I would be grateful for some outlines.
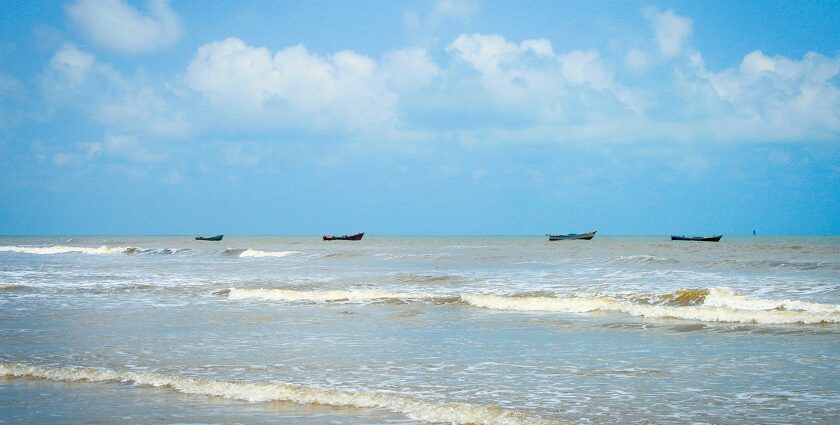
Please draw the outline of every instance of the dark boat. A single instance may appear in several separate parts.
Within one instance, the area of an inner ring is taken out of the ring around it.
[[[549,241],[566,240],[591,240],[595,235],[597,231],[592,231],[592,232],[580,234],[570,233],[572,234],[555,235],[547,234]]]
[[[717,242],[721,239],[723,235],[709,236],[676,236],[672,235],[671,238],[672,241],[700,241]]]
[[[221,241],[223,237],[223,235],[215,235],[217,236],[207,237],[197,236],[196,235],[195,240],[204,241]]]
[[[363,232],[352,235],[335,236],[329,235],[324,235],[323,238],[324,241],[343,240],[349,240],[356,241],[361,240],[364,235],[364,232]]]

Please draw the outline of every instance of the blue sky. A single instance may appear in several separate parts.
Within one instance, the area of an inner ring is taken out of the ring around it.
[[[427,1],[307,2],[73,0],[61,2],[0,2],[0,234],[306,234],[367,232],[371,234],[535,234],[597,230],[602,234],[766,234],[840,234],[840,10],[834,2],[744,1],[662,2],[488,2],[460,0]]]

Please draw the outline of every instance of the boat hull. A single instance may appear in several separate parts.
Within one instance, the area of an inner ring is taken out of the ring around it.
[[[196,235],[195,240],[200,241],[221,241],[223,237],[223,235],[218,235],[210,237],[205,237],[197,236]]]
[[[335,236],[329,235],[324,235],[322,239],[325,241],[346,240],[355,241],[361,240],[364,236],[364,232],[363,232],[352,235]]]
[[[580,234],[576,234],[554,235],[548,234],[549,241],[568,240],[589,240],[593,239],[597,231],[592,231],[592,232]]]
[[[720,241],[723,235],[709,236],[676,236],[672,235],[671,238],[672,241],[697,241],[716,242]]]

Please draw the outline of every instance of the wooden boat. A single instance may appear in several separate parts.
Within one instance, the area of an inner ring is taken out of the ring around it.
[[[204,241],[221,241],[223,237],[223,235],[215,235],[217,236],[207,237],[197,236],[196,235],[195,240]]]
[[[323,238],[324,241],[345,240],[349,240],[356,241],[361,240],[364,235],[364,232],[363,232],[352,235],[335,236],[329,235],[324,235]]]
[[[549,241],[566,240],[591,240],[595,235],[597,231],[593,231],[588,233],[578,234],[573,233],[569,234],[553,235],[549,234],[545,235],[549,237]]]
[[[700,241],[717,242],[721,239],[723,235],[709,236],[676,236],[672,235],[671,238],[672,241]]]

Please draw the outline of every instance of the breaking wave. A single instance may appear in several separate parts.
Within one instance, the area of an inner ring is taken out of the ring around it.
[[[104,245],[97,247],[88,247],[57,245],[45,247],[15,246],[0,246],[0,252],[12,252],[41,255],[46,255],[72,253],[79,253],[93,255],[100,255],[121,254],[138,255],[142,254],[149,255],[169,255],[192,251],[188,248],[161,248],[115,247]]]
[[[0,246],[0,252],[13,252],[30,254],[45,255],[69,253],[80,253],[94,255],[100,255],[126,253],[131,253],[138,248],[126,247],[114,247],[103,245],[97,248],[89,247],[66,246],[62,245],[56,245],[47,247],[38,247]]]
[[[266,252],[258,250],[250,249],[246,249],[239,254],[239,257],[244,258],[250,257],[252,258],[275,257],[283,257],[300,253],[297,251],[288,251],[270,252]]]
[[[652,296],[619,297],[602,295],[561,297],[539,293],[506,295],[474,294],[451,295],[422,293],[406,293],[365,290],[350,291],[346,290],[303,291],[280,289],[243,289],[231,288],[215,293],[236,300],[252,299],[278,301],[333,302],[396,302],[403,303],[422,302],[434,304],[462,303],[473,307],[494,310],[530,312],[582,313],[599,312],[616,312],[644,318],[668,318],[709,322],[751,323],[758,324],[829,324],[840,323],[840,305],[784,300],[769,300],[742,295],[729,288],[693,289],[682,289],[671,293]]]
[[[241,300],[248,299],[283,301],[328,302],[362,302],[395,300],[400,302],[446,300],[458,301],[459,297],[443,296],[419,293],[403,293],[372,290],[359,290],[355,291],[339,290],[309,291],[303,291],[280,289],[246,289],[230,288],[230,289],[217,292],[218,295],[227,295],[229,299]]]
[[[657,296],[659,304],[641,303],[619,298],[606,296],[562,297],[516,297],[492,295],[466,295],[461,297],[467,304],[477,307],[497,310],[581,313],[598,311],[609,312],[618,312],[645,318],[669,318],[713,322],[752,323],[761,324],[823,324],[840,323],[840,306],[787,300],[781,301],[760,299],[742,295],[729,288],[711,288],[713,289],[685,290]]]
[[[612,259],[615,262],[627,264],[669,264],[678,263],[679,261],[675,259],[666,258],[649,255],[635,255],[633,256],[619,256]]]
[[[183,393],[254,402],[286,401],[301,404],[314,404],[326,406],[385,409],[405,415],[414,420],[460,424],[490,424],[494,425],[539,424],[558,424],[561,422],[540,418],[523,412],[496,406],[485,406],[454,402],[444,403],[434,402],[396,394],[365,391],[335,390],[292,384],[282,384],[265,382],[225,381],[167,375],[156,373],[143,373],[86,368],[62,368],[40,367],[14,363],[0,364],[0,376],[41,379],[66,382],[129,383],[140,386],[164,387]]]

